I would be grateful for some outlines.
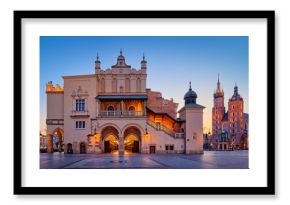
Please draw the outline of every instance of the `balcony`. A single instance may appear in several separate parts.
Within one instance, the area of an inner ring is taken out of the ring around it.
[[[131,118],[140,117],[146,117],[145,112],[141,111],[122,111],[124,112],[120,111],[100,111],[98,117],[121,117],[128,118],[133,117]]]
[[[71,114],[71,118],[86,118],[90,117],[89,113],[86,109],[86,111],[77,111],[73,110]]]

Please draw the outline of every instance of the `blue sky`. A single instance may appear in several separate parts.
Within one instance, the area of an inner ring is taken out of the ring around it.
[[[139,70],[143,52],[147,61],[147,87],[155,91],[160,91],[164,97],[168,99],[172,98],[179,103],[179,109],[184,105],[183,96],[188,90],[190,80],[192,83],[192,88],[198,94],[197,103],[205,106],[204,115],[204,130],[211,129],[211,112],[213,101],[213,92],[216,85],[218,73],[219,73],[221,85],[225,93],[225,106],[227,107],[228,99],[232,96],[235,83],[238,85],[240,94],[244,98],[245,108],[245,112],[248,112],[248,48],[249,40],[247,36],[140,36],[108,36],[104,37],[96,36],[41,36],[40,42],[40,130],[45,129],[46,107],[46,101],[45,86],[48,81],[52,81],[63,86],[63,81],[62,76],[73,75],[94,74],[94,62],[98,52],[101,62],[102,69],[109,68],[115,64],[121,48],[126,59],[126,63]]]

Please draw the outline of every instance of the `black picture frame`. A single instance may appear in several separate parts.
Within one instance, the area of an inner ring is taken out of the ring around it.
[[[40,194],[44,195],[51,194],[57,195],[61,194],[68,195],[74,195],[78,194],[85,195],[91,194],[112,195],[126,194],[133,195],[219,195],[229,195],[271,195],[275,194],[275,104],[275,68],[275,11],[14,11],[14,195],[23,195]],[[265,19],[267,22],[267,82],[272,82],[267,87],[267,151],[267,187],[26,187],[22,186],[22,145],[21,133],[18,132],[22,130],[22,112],[21,108],[23,95],[21,91],[22,85],[22,55],[21,51],[22,45],[22,19],[31,19],[33,18],[43,19],[68,18],[135,18],[139,19],[154,18],[195,18],[228,19]]]

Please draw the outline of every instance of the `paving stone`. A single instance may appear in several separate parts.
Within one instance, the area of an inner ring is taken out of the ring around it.
[[[40,168],[43,169],[248,169],[248,151],[205,151],[203,155],[164,154],[130,154],[120,155],[115,153],[113,154],[72,154],[72,155],[60,153],[55,153],[51,154],[43,153],[40,154]]]

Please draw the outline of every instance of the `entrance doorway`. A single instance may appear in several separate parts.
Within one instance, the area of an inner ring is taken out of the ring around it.
[[[73,154],[72,144],[70,143],[68,143],[67,146],[67,153],[69,154]]]
[[[111,152],[110,143],[109,141],[105,141],[104,144],[104,152],[107,153]]]
[[[85,154],[86,152],[86,147],[85,143],[80,143],[80,154]]]
[[[139,141],[135,140],[137,141],[134,141],[134,143],[133,147],[132,152],[139,152]]]
[[[104,152],[107,153],[118,151],[118,147],[119,147],[118,139],[113,135],[108,135],[104,140]]]
[[[151,146],[153,145],[149,146],[149,153],[151,154],[155,154],[156,152],[156,146],[154,145],[155,146]]]
[[[227,144],[224,144],[224,150],[227,150]]]
[[[128,136],[127,136],[124,141],[125,151],[134,152],[134,153],[139,152],[139,141],[137,137],[133,134],[132,134]]]

